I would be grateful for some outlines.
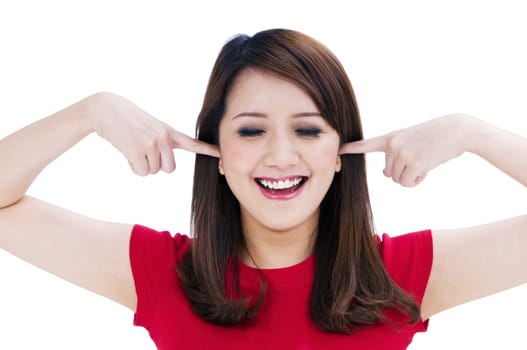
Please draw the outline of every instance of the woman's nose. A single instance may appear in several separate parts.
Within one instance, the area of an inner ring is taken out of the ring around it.
[[[285,134],[276,134],[271,136],[268,141],[265,159],[265,163],[267,166],[276,167],[280,169],[285,169],[298,163],[300,159],[295,141],[293,136],[283,133]]]

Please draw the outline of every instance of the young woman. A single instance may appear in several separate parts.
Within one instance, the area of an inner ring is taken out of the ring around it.
[[[422,124],[363,141],[358,109],[350,82],[338,60],[321,44],[297,31],[269,30],[252,36],[236,36],[224,46],[213,69],[197,124],[197,139],[190,138],[149,115],[124,98],[110,93],[98,93],[10,135],[0,142],[0,247],[69,281],[111,299],[135,311],[135,324],[147,328],[159,349],[190,348],[285,348],[302,349],[358,347],[376,349],[405,349],[416,332],[425,331],[429,317],[443,310],[527,282],[527,215],[471,228],[436,231],[425,230],[392,238],[374,235],[365,173],[364,152],[385,152],[386,158],[385,175],[404,186],[417,186],[431,169],[466,152],[474,152],[522,184],[527,185],[527,140],[466,115],[447,115]],[[196,153],[192,212],[193,238],[156,231],[143,226],[107,223],[85,217],[24,195],[28,187],[45,166],[90,133],[96,132],[125,155],[133,171],[142,176],[175,169],[173,149],[179,148]]]

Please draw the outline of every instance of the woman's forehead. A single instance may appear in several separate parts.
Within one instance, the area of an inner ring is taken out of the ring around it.
[[[277,108],[296,110],[295,113],[320,112],[311,97],[302,89],[290,81],[276,75],[261,70],[253,69],[245,69],[236,77],[230,90],[226,98],[226,108],[231,112],[236,111],[237,113],[244,112],[250,112],[254,113],[258,112],[265,113],[265,109],[279,109]]]

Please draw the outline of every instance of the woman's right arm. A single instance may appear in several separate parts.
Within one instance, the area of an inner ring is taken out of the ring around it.
[[[151,116],[126,99],[110,93],[99,93],[86,98],[50,116],[25,127],[0,141],[0,232],[0,248],[66,280],[113,300],[135,311],[136,295],[129,260],[129,242],[132,226],[95,220],[66,210],[25,195],[28,188],[39,173],[51,162],[85,137],[94,132],[108,141],[126,157],[133,171],[139,175],[153,174],[161,170],[169,172],[176,168],[172,149],[179,148],[218,157],[218,151],[214,146],[206,145],[176,131],[166,124]]]

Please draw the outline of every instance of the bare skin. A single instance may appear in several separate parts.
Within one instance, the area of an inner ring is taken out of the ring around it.
[[[438,231],[433,231],[434,253],[432,270],[422,305],[422,318],[426,319],[446,309],[520,285],[527,282],[527,255],[524,251],[527,247],[527,215],[473,227]],[[525,156],[527,149],[527,139],[510,133],[466,115],[455,114],[437,118],[416,126],[371,139],[343,145],[340,154],[351,153],[384,152],[386,156],[386,165],[383,173],[395,182],[408,187],[414,187],[423,181],[429,171],[437,166],[466,152],[471,152],[481,157],[523,185],[527,187],[527,160]]]
[[[60,277],[135,310],[137,300],[129,262],[128,247],[132,225],[104,222],[77,214],[25,195],[28,188],[39,173],[51,162],[86,136],[95,132],[121,151],[128,161],[132,170],[138,175],[154,174],[162,170],[171,173],[175,168],[173,149],[178,148],[219,157],[218,151],[214,146],[204,144],[178,132],[166,124],[156,119],[126,99],[110,93],[99,93],[82,100],[67,108],[24,128],[0,141],[0,167],[11,171],[0,171],[0,248]]]
[[[221,158],[224,164],[229,164],[228,154],[224,154],[215,146],[204,144],[178,132],[166,124],[149,115],[127,100],[114,94],[100,93],[89,97],[17,132],[0,141],[0,168],[10,170],[0,172],[0,248],[24,259],[52,273],[134,310],[137,302],[129,264],[128,249],[131,225],[103,222],[76,214],[25,195],[28,188],[44,167],[86,136],[94,132],[108,141],[127,158],[133,171],[142,176],[160,171],[172,172],[176,167],[172,149],[177,148]],[[434,231],[434,260],[430,279],[422,306],[422,314],[424,319],[451,307],[527,282],[527,224],[527,215],[470,228]],[[437,166],[466,152],[475,153],[517,181],[527,186],[527,140],[465,115],[449,115],[372,139],[343,145],[335,149],[332,161],[334,167],[339,154],[381,152],[386,154],[385,175],[404,186],[416,186],[425,179],[427,173]],[[257,253],[268,264],[277,266],[293,263],[274,260],[264,245]],[[299,152],[298,146],[288,143],[289,150],[293,155]],[[291,142],[287,137],[279,137],[275,142]],[[295,255],[297,260],[307,253],[298,251]],[[225,167],[226,176],[232,175]],[[301,245],[306,251],[310,245]],[[280,149],[280,143],[272,146]]]

